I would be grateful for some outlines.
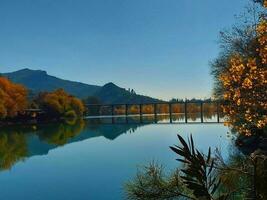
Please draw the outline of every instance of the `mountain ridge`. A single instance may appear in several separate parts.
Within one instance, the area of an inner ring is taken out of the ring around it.
[[[12,72],[5,73],[1,73],[1,75],[6,77],[12,81],[16,83],[21,84],[25,86],[35,94],[36,93],[44,91],[51,91],[55,90],[59,88],[63,88],[67,92],[79,98],[84,99],[90,96],[94,96],[98,98],[103,103],[149,103],[160,102],[161,100],[147,96],[136,94],[133,90],[131,91],[125,89],[118,86],[112,82],[110,82],[102,86],[88,84],[80,82],[67,80],[59,78],[58,77],[49,75],[46,71],[42,70],[34,70],[27,68],[25,68],[20,70]]]

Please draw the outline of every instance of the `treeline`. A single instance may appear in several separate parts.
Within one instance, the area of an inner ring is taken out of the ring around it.
[[[77,98],[67,93],[62,89],[59,89],[52,92],[43,92],[39,93],[36,97],[28,98],[28,92],[27,88],[21,85],[12,82],[4,77],[0,77],[0,116],[1,124],[12,122],[16,122],[32,120],[34,119],[43,121],[44,120],[57,120],[63,118],[74,118],[82,116],[85,110],[84,104]]]

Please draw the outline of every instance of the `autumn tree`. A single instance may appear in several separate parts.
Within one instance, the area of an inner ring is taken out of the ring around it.
[[[15,117],[26,109],[27,105],[27,91],[25,87],[21,85],[13,83],[11,81],[4,77],[0,77],[0,119],[2,119],[8,117],[10,118]]]
[[[228,125],[240,133],[246,135],[261,135],[266,133],[267,117],[267,97],[266,93],[267,89],[267,30],[266,7],[262,9],[259,9],[257,13],[253,8],[253,23],[245,23],[240,26],[234,26],[232,32],[225,32],[221,33],[222,45],[222,52],[218,59],[215,60],[212,65],[213,70],[212,72],[216,80],[215,94],[217,98],[224,100],[223,111],[226,115],[228,119]],[[267,6],[265,1],[261,1],[262,5]]]
[[[37,97],[35,101],[37,105],[47,113],[48,115],[56,117],[77,117],[82,116],[85,110],[84,106],[82,102],[82,101],[75,97],[70,95],[67,93],[62,89],[58,89],[53,92],[48,92],[40,93],[38,97]]]

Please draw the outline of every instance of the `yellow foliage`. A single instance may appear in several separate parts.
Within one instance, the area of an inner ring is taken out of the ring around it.
[[[239,132],[246,135],[250,135],[254,134],[253,130],[258,129],[264,129],[267,124],[267,94],[266,96],[267,88],[267,20],[262,18],[257,27],[257,39],[256,37],[257,44],[255,50],[255,57],[248,58],[238,54],[233,55],[229,61],[228,67],[219,78],[222,83],[224,91],[223,97],[228,103],[223,106],[223,112],[229,117],[229,121],[228,125],[234,128]],[[239,120],[239,124],[235,122]],[[265,5],[266,7],[266,0]]]
[[[59,89],[53,92],[41,94],[38,101],[42,109],[50,114],[63,117],[71,117],[82,116],[85,110],[85,108],[82,102],[77,98],[68,94],[62,89]]]

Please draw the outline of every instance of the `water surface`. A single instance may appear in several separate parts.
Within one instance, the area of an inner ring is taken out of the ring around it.
[[[178,143],[177,138],[178,133],[185,137],[192,134],[199,149],[206,152],[208,147],[217,148],[221,150],[222,154],[226,159],[232,150],[231,139],[227,134],[228,129],[221,124],[146,124],[132,123],[126,124],[122,123],[118,124],[96,124],[95,121],[89,120],[66,124],[48,124],[40,126],[30,126],[2,128],[0,131],[0,186],[1,199],[10,200],[24,199],[43,200],[74,200],[86,200],[91,199],[95,200],[114,199],[114,200],[123,199],[123,185],[126,181],[131,179],[136,173],[137,167],[148,163],[152,161],[156,161],[164,165],[167,171],[179,166],[174,153],[170,151],[169,146]]]

